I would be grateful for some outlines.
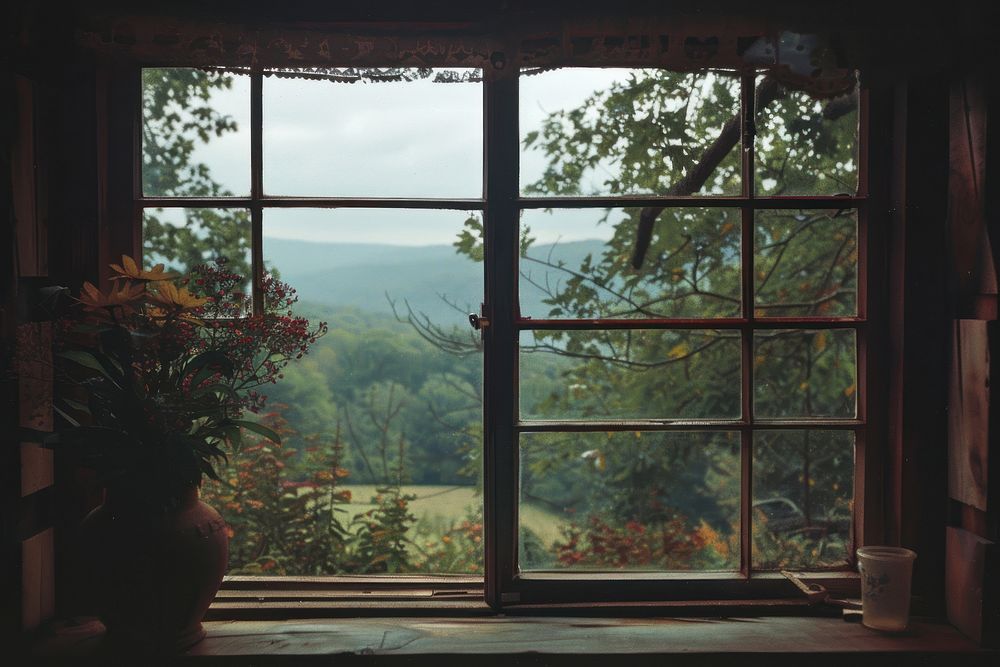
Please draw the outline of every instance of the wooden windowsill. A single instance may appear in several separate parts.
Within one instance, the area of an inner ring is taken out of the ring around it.
[[[919,656],[921,664],[997,664],[1000,652],[980,649],[947,624],[916,619],[907,634],[887,635],[838,618],[780,617],[707,618],[447,617],[441,616],[283,620],[279,621],[206,621],[207,638],[176,658],[178,662],[214,660],[238,665],[249,659],[255,664],[299,664],[311,660],[328,665],[333,655],[338,665],[384,663],[423,664],[424,660],[467,665],[472,653],[476,663],[561,665],[598,664],[713,664],[752,664],[764,657],[772,664],[834,663],[893,665]],[[94,634],[71,641],[50,641],[38,646],[34,656],[48,662],[97,660],[101,654],[99,635]]]
[[[484,602],[482,579],[455,577],[339,577],[227,577],[206,616],[207,620],[270,620],[364,616],[482,616],[495,614]],[[660,602],[651,602],[649,597],[624,597],[617,602],[606,599],[565,598],[563,603],[554,603],[552,598],[508,600],[504,610],[508,615],[637,616],[683,616],[838,615],[839,608],[822,605],[810,607],[801,591],[779,572],[763,572],[754,574],[755,591],[770,593],[765,597],[751,597],[754,593],[737,574],[728,580],[716,573],[705,573],[700,580],[715,580],[732,584],[731,596],[726,598],[693,600],[661,598]],[[860,581],[856,571],[831,571],[796,573],[804,584],[821,586],[833,598],[860,603]],[[533,573],[524,580],[539,581],[556,578],[594,581],[594,574]],[[663,575],[648,577],[653,582],[659,582]],[[686,572],[685,580],[697,579]]]

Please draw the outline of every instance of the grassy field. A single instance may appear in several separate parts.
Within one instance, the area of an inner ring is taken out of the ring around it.
[[[460,523],[470,515],[474,515],[476,507],[481,507],[482,500],[475,492],[475,486],[408,485],[403,487],[404,493],[417,496],[410,504],[411,511],[417,518],[417,529],[431,531],[444,529],[451,525]],[[528,503],[521,507],[520,520],[525,527],[531,530],[548,546],[561,537],[562,519],[553,511]],[[342,487],[351,491],[352,502],[346,509],[352,515],[371,509],[370,499],[377,493],[373,485],[347,485]]]

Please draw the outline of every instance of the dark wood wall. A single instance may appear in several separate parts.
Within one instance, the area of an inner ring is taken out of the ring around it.
[[[1000,325],[997,321],[998,307],[997,270],[1000,253],[1000,226],[996,172],[1000,167],[1000,97],[992,70],[976,66],[959,72],[949,82],[949,159],[947,220],[951,271],[949,277],[953,308],[949,324],[948,441],[947,487],[950,515],[946,535],[946,606],[949,619],[970,636],[987,644],[1000,645],[1000,436],[1000,403],[990,386],[1000,375]]]

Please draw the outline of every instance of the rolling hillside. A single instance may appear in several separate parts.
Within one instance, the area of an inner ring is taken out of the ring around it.
[[[476,310],[483,297],[483,265],[460,255],[449,245],[415,246],[321,243],[265,237],[264,244],[267,266],[277,268],[282,278],[296,289],[303,303],[331,306],[353,306],[372,312],[391,313],[389,298],[405,309],[404,300],[416,312],[424,313],[433,323],[465,325],[467,313]],[[534,246],[528,256],[566,262],[567,266],[576,268],[588,253],[600,254],[604,246],[602,240],[581,241]],[[534,313],[545,309],[540,291],[528,285],[522,287],[522,303]],[[544,278],[559,279],[560,271],[546,268],[532,263],[531,270],[536,279],[544,282]]]

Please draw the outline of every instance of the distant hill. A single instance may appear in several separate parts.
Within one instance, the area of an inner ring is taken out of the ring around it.
[[[366,311],[391,314],[388,298],[396,302],[401,313],[405,311],[404,301],[416,312],[424,313],[435,324],[466,326],[467,313],[477,310],[483,298],[483,264],[473,262],[449,245],[413,246],[325,243],[283,239],[264,238],[265,256],[269,267],[277,268],[282,278],[297,290],[302,302],[334,306],[355,306]],[[604,243],[598,239],[532,246],[529,256],[554,262],[563,261],[568,267],[577,268],[589,252],[596,257],[603,251]],[[547,307],[540,302],[545,296],[537,289],[522,283],[522,307],[525,313],[547,313]],[[547,277],[553,283],[562,277],[559,271],[532,263],[527,265],[536,281],[543,283]]]

